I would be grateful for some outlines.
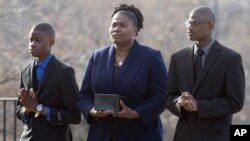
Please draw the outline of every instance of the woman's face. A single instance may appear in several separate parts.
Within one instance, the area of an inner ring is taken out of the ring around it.
[[[126,15],[119,12],[113,16],[109,30],[110,38],[112,42],[118,46],[124,46],[128,45],[132,43],[135,37],[138,30],[132,19],[131,19],[127,16]]]

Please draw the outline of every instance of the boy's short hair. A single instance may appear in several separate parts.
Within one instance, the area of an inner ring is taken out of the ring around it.
[[[34,25],[32,28],[32,30],[36,30],[44,32],[50,36],[51,36],[51,38],[55,39],[55,31],[52,25],[48,23],[41,23]]]

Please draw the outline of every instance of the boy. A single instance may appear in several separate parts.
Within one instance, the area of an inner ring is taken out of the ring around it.
[[[36,58],[22,69],[21,74],[20,88],[17,95],[19,96],[17,104],[16,113],[18,119],[22,120],[24,124],[24,129],[20,139],[20,141],[56,141],[54,140],[63,141],[71,141],[72,137],[69,124],[79,124],[81,120],[80,112],[76,106],[76,99],[79,91],[74,74],[74,69],[57,60],[53,54],[51,54],[51,49],[55,41],[55,32],[52,26],[47,23],[41,23],[32,27],[29,37],[29,48],[31,55]]]

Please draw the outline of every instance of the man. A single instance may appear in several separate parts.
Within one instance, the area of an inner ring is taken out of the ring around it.
[[[17,95],[19,96],[17,104],[16,112],[18,119],[22,120],[24,124],[24,130],[19,141],[71,141],[72,137],[69,124],[79,124],[81,119],[80,113],[76,105],[76,101],[79,90],[75,78],[73,68],[64,64],[55,58],[55,56],[51,54],[51,49],[55,41],[55,32],[52,26],[47,23],[41,23],[32,27],[31,32],[30,30],[29,48],[31,55],[36,58],[36,59],[27,65],[21,72],[21,79],[20,88]]]
[[[191,47],[185,48],[173,54],[170,61],[168,85],[167,107],[172,113],[179,117],[174,137],[174,141],[229,141],[229,126],[232,121],[232,114],[233,114],[241,110],[243,106],[245,89],[245,79],[241,56],[234,51],[222,45],[212,37],[215,24],[215,15],[209,7],[199,7],[192,10],[186,23],[190,40],[195,42]]]

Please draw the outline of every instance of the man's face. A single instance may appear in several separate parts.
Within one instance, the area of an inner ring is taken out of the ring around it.
[[[137,29],[135,25],[134,26],[134,22],[125,15],[118,12],[113,16],[109,31],[110,35],[110,38],[112,42],[120,46],[126,45],[131,43],[134,39],[136,35],[137,31]]]
[[[46,57],[50,51],[51,49],[52,44],[53,46],[52,41],[52,39],[47,33],[37,30],[32,29],[29,36],[29,47],[30,53],[31,53],[33,57],[38,57],[36,58],[42,59]]]
[[[194,12],[191,12],[189,18],[186,22],[186,24],[188,32],[189,39],[193,41],[198,41],[200,42],[205,41],[211,37],[213,29],[213,23],[212,23],[207,15],[203,15],[196,11],[192,11]]]

